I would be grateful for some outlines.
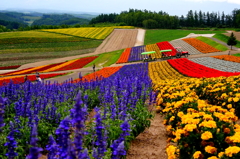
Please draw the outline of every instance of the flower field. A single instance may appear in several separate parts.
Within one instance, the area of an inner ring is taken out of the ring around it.
[[[162,57],[162,53],[161,55],[160,50],[158,46],[156,45],[158,44],[148,44],[150,45],[146,45],[146,51],[154,51],[157,53],[152,54],[152,58],[154,58],[158,59]]]
[[[6,146],[0,146],[1,157],[13,158],[17,156],[20,158],[28,158],[39,157],[43,149],[47,154],[48,158],[68,158],[71,156],[74,158],[120,158],[126,155],[126,150],[131,140],[144,130],[150,123],[149,119],[152,117],[145,104],[145,100],[151,97],[149,102],[153,102],[155,96],[151,90],[151,81],[148,77],[148,64],[136,64],[122,67],[113,75],[100,81],[85,82],[56,84],[32,83],[28,82],[21,85],[11,83],[5,86],[0,87],[0,105],[1,109],[0,120],[0,128],[1,132],[0,139],[0,144]]]
[[[0,77],[0,86],[6,85],[7,84],[11,82],[11,81],[15,84],[19,84],[20,82],[20,84],[24,82],[24,77],[26,76],[21,75],[19,76],[12,76],[4,77]],[[43,79],[46,79],[58,76],[64,75],[67,73],[55,73],[51,74],[42,74],[39,76]],[[28,75],[28,80],[32,82],[36,81],[36,75]]]
[[[141,53],[146,51],[145,46],[144,44],[143,46],[139,46],[133,47],[131,49],[130,55],[128,61],[128,62],[139,61],[143,60],[143,55]]]
[[[100,69],[100,70],[93,73],[91,73],[87,75],[83,76],[85,77],[80,77],[80,78],[73,81],[75,83],[80,81],[85,82],[98,81],[105,79],[103,78],[107,78],[109,77],[118,71],[123,67],[121,66],[117,66],[119,67],[106,67],[102,69]]]
[[[188,51],[191,55],[198,54],[202,54],[201,52],[196,49],[191,45],[180,39],[176,39],[178,40],[173,40],[169,42],[172,46],[173,44],[173,47],[182,47],[178,49],[181,51]]]
[[[194,62],[208,67],[211,68],[222,71],[227,72],[240,72],[240,63],[233,62],[224,60],[217,59],[212,57],[201,57],[203,58],[199,58],[189,59],[189,60]]]
[[[203,78],[209,78],[222,76],[226,76],[226,77],[230,76],[239,75],[240,73],[240,72],[232,73],[234,72],[227,72],[221,71],[204,66],[205,65],[198,64],[189,60],[185,58],[181,58],[179,59],[174,59],[168,60],[169,64],[181,73],[185,75],[190,77]]]
[[[157,47],[158,46],[160,50],[166,50],[171,49],[172,51],[167,52],[163,53],[169,56],[176,56],[177,51],[176,50],[168,41],[163,41],[165,42],[161,42],[157,43]]]
[[[44,29],[41,31],[56,33],[60,33],[66,35],[76,36],[81,37],[93,39],[105,39],[114,29],[115,28],[130,29],[134,28],[130,26],[117,26],[115,27],[88,27],[84,28],[84,27],[79,28],[75,28],[57,29]]]
[[[92,56],[90,57],[86,57],[78,59],[72,60],[65,62],[58,63],[54,64],[46,65],[30,68],[25,69],[21,70],[14,71],[2,74],[0,74],[0,76],[4,76],[17,75],[29,74],[37,72],[46,72],[61,71],[77,69],[84,67],[86,65],[91,62],[99,56]]]
[[[239,102],[240,94],[238,93],[239,89],[238,83],[240,79],[240,76],[233,76],[229,77],[205,78],[197,79],[193,78],[170,80],[163,80],[154,85],[154,90],[159,92],[157,96],[157,103],[162,110],[161,110],[165,115],[165,119],[164,123],[169,134],[169,140],[168,138],[169,145],[166,150],[169,158],[194,158],[192,159],[209,158],[228,159],[232,158],[236,159],[240,157],[239,136],[240,125],[236,124],[239,114]],[[175,142],[177,146],[170,144]]]
[[[0,67],[0,70],[15,69],[17,69],[17,68],[21,66],[19,65],[15,65],[13,66],[4,66]]]
[[[129,57],[131,52],[131,48],[126,48],[128,49],[125,49],[123,53],[122,53],[120,57],[116,63],[119,64],[120,63],[124,63],[128,62]]]
[[[186,42],[198,50],[203,53],[219,52],[221,51],[219,50],[218,50],[211,46],[197,39],[193,38],[187,38],[182,40]]]
[[[216,56],[212,56],[215,58],[227,61],[230,61],[240,63],[240,57],[229,55],[220,55]]]

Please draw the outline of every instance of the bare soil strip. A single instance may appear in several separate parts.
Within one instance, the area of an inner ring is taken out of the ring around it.
[[[149,128],[145,129],[145,131],[137,136],[137,138],[133,140],[130,146],[130,148],[127,154],[127,159],[167,159],[167,155],[165,150],[167,145],[167,134],[165,126],[163,124],[163,118],[164,117],[159,114],[155,114],[155,117],[151,120],[151,124]]]

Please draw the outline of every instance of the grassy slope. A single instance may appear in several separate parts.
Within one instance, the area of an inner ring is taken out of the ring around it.
[[[200,37],[195,38],[202,41],[215,48],[221,51],[225,51],[229,49],[227,47],[223,45],[218,43],[211,39],[206,37],[198,36]]]
[[[204,34],[221,33],[226,33],[223,31],[215,31],[197,30],[172,30],[164,29],[160,29],[158,30],[147,30],[146,32],[144,44],[146,45],[149,44],[153,44],[159,42],[165,41],[169,41],[177,39],[182,38],[190,34],[191,33],[200,34]]]
[[[227,43],[229,37],[227,35],[221,34],[215,34],[213,37],[218,39],[226,43]],[[234,47],[236,47],[240,48],[240,41],[237,41],[237,45]]]
[[[116,63],[116,62],[119,58],[123,51],[123,49],[121,50],[119,50],[106,53],[100,54],[98,58],[97,58],[93,61],[85,66],[86,67],[92,67],[95,62],[96,67],[102,67],[100,66],[106,67],[111,65],[115,63]]]

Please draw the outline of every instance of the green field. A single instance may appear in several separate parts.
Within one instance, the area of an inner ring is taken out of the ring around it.
[[[83,67],[90,67],[94,65],[92,64],[95,64],[97,68],[98,67],[106,67],[111,65],[115,63],[116,63],[116,62],[119,58],[121,55],[123,51],[123,50],[124,49],[120,50],[104,53],[99,55],[100,56],[93,61],[85,66]]]
[[[216,42],[213,40],[209,38],[201,36],[200,36],[195,39],[197,39],[204,42],[213,47],[221,51],[225,51],[229,49],[225,46]]]
[[[158,30],[147,30],[146,33],[144,43],[145,45],[152,44],[165,41],[169,41],[185,37],[191,33],[200,34],[206,34],[221,33],[225,33],[225,31],[219,31],[201,30],[172,30],[164,29],[160,29]]]
[[[221,34],[215,34],[213,37],[218,39],[226,43],[227,43],[229,37],[227,35]],[[240,41],[237,41],[237,45],[234,47],[236,47],[240,48]]]

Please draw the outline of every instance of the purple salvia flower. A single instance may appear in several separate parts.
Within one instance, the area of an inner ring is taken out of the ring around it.
[[[38,138],[36,137],[38,136],[37,129],[37,125],[35,124],[34,123],[31,131],[31,135],[30,144],[31,145],[29,155],[26,157],[29,159],[37,159],[41,156],[40,152],[42,151],[42,148],[37,147]]]
[[[130,126],[128,122],[129,121],[125,121],[120,125],[122,132],[117,140],[114,140],[113,144],[110,146],[112,149],[112,159],[119,159],[122,157],[120,156],[126,155],[125,147],[124,146],[124,142],[127,136],[131,135],[130,134],[129,132],[131,131]]]
[[[97,159],[101,159],[104,155],[104,154],[107,150],[106,151],[107,147],[107,134],[105,133],[105,129],[106,129],[102,121],[101,115],[99,109],[97,108],[95,108],[95,111],[98,113],[95,115],[96,121],[95,119],[96,124],[95,128],[96,132],[96,142],[95,140],[94,144],[97,148],[97,150],[95,154],[94,155],[95,158]]]
[[[65,119],[61,121],[59,126],[57,130],[56,131],[56,135],[58,136],[57,141],[57,142],[59,146],[59,154],[60,158],[67,158],[68,152],[67,153],[68,149],[68,139],[70,134],[69,130],[71,125],[71,119],[70,121],[69,117],[66,117]]]
[[[15,157],[19,155],[17,154],[19,153],[15,152],[15,148],[17,147],[17,142],[15,141],[14,134],[15,136],[14,123],[13,125],[12,121],[10,121],[10,132],[8,136],[7,135],[7,139],[8,141],[4,144],[6,145],[3,145],[8,147],[8,153],[7,151],[6,155],[9,159],[13,159]]]
[[[2,127],[5,126],[4,120],[4,116],[5,110],[4,112],[5,107],[5,103],[7,100],[7,98],[0,97],[0,133],[2,131]]]
[[[55,140],[51,134],[49,138],[49,143],[46,147],[46,148],[49,152],[48,153],[48,158],[51,159],[58,159],[59,157],[58,158],[59,153],[59,151],[58,153],[59,148]]]
[[[73,127],[75,127],[75,136],[74,140],[75,152],[77,152],[77,158],[79,158],[83,155],[84,151],[83,144],[83,138],[86,133],[85,130],[85,121],[87,120],[88,110],[87,112],[87,107],[82,100],[81,92],[79,92],[76,97],[76,102],[74,107],[71,111],[72,123]],[[84,99],[86,99],[89,97],[85,96],[84,95]]]

